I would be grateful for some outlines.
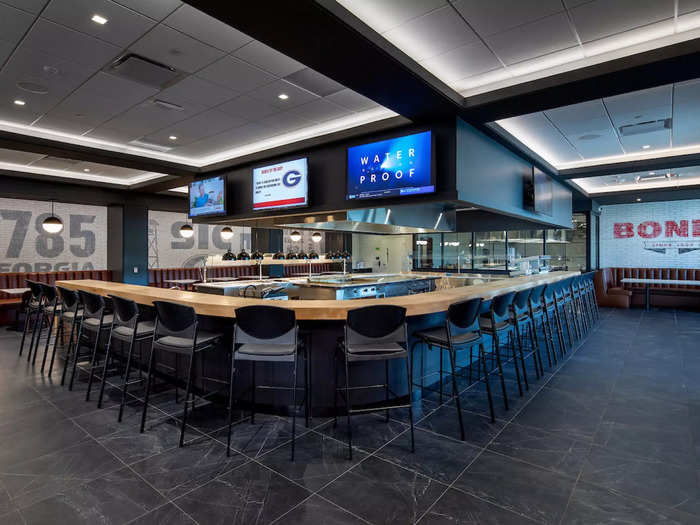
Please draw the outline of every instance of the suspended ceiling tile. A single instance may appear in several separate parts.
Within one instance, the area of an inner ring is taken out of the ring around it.
[[[256,40],[254,40],[234,52],[233,56],[279,77],[284,77],[301,70],[305,68],[303,64]]]
[[[378,32],[383,33],[411,19],[421,16],[442,6],[446,5],[446,0],[384,0],[380,1],[374,0],[339,0],[339,3],[356,14],[363,21]]]
[[[671,129],[660,130],[636,135],[619,136],[626,152],[631,153],[652,152],[659,149],[666,149],[671,147]]]
[[[298,130],[302,128],[307,127],[313,124],[313,121],[303,118],[297,113],[291,110],[287,110],[266,118],[260,121],[260,125],[264,127],[268,132],[270,137]]]
[[[4,162],[16,164],[27,165],[45,156],[44,154],[32,153],[23,151],[0,148],[0,162]]]
[[[5,62],[10,56],[15,46],[14,44],[1,40],[0,41],[0,64]]]
[[[208,107],[216,106],[237,96],[237,92],[219,85],[214,84],[205,80],[201,79],[194,75],[190,75],[171,86],[160,92],[156,98],[175,103],[181,105],[180,102],[189,101],[197,102]]]
[[[486,37],[486,41],[497,56],[508,65],[572,47],[577,46],[578,42],[569,24],[566,13],[558,13],[517,27],[504,32]]]
[[[421,65],[439,78],[446,82],[453,82],[502,67],[501,63],[487,46],[480,41],[476,41],[423,61]]]
[[[119,129],[113,129],[102,125],[92,130],[85,135],[88,137],[94,139],[108,142],[121,144],[130,142],[131,141],[137,139],[144,134],[138,131]]]
[[[0,4],[0,40],[15,45],[20,41],[35,19],[35,16],[24,11],[6,5]]]
[[[268,103],[251,97],[247,95],[243,95],[221,105],[217,109],[230,115],[254,122],[281,111],[279,108]]]
[[[85,133],[94,127],[94,125],[88,123],[83,119],[66,119],[46,114],[31,126],[38,128],[46,129],[79,135]]]
[[[672,117],[673,85],[667,85],[604,98],[603,100],[616,127],[669,118]]]
[[[223,52],[213,47],[198,41],[178,31],[161,24],[155,27],[130,47],[131,51],[180,70],[191,73],[205,67],[223,56]]]
[[[277,107],[283,110],[292,108],[312,101],[319,97],[283,80],[278,80],[274,82],[258,88],[248,94],[252,97]],[[279,99],[280,95],[285,95],[289,98],[283,99]]]
[[[586,159],[592,159],[620,155],[625,153],[615,132],[611,129],[601,129],[594,133],[578,134],[567,135],[567,138],[582,155]]]
[[[570,13],[582,42],[588,42],[655,22],[674,17],[674,0],[594,0],[571,9]]]
[[[269,131],[258,123],[250,123],[245,125],[196,142],[182,148],[178,148],[178,153],[189,155],[204,156],[219,153],[223,150],[231,149],[263,139],[269,136]]]
[[[126,46],[140,37],[155,25],[155,21],[108,0],[52,0],[42,13],[42,17],[70,28],[122,47]],[[94,14],[107,19],[107,24],[98,24],[91,19]]]
[[[678,14],[681,15],[689,13],[700,9],[700,0],[678,0]]]
[[[265,84],[273,82],[276,78],[272,75],[239,59],[229,56],[225,56],[197,73],[198,77],[227,88],[238,92],[245,93]]]
[[[409,21],[384,34],[384,37],[415,60],[421,61],[477,40],[477,36],[451,6],[448,5]],[[420,34],[420,38],[415,37]]]
[[[346,89],[325,97],[328,100],[353,111],[361,111],[371,109],[380,106],[376,102],[350,89]]]
[[[178,0],[114,0],[115,2],[131,9],[158,21],[162,20],[177,9],[183,3]]]
[[[134,134],[140,136],[149,134],[157,130],[173,124],[196,114],[203,110],[202,106],[196,107],[185,107],[182,111],[165,109],[155,105],[150,102],[146,102],[136,106],[114,118],[104,124],[107,128]]]
[[[120,51],[119,47],[52,22],[39,18],[27,34],[19,47],[25,47],[59,57],[95,70],[101,68],[116,57]]]
[[[61,100],[68,91],[64,89],[54,89],[46,94],[40,94],[24,91],[17,87],[15,80],[4,73],[0,73],[0,102],[13,106],[18,113],[43,113],[51,108]],[[14,100],[20,100],[26,103],[23,105],[15,105]]]
[[[679,147],[693,145],[700,145],[700,80],[693,80],[688,82],[676,83],[674,90],[673,123],[673,141],[674,147]]]
[[[297,114],[304,119],[316,122],[325,122],[329,120],[346,116],[352,112],[324,99],[318,99],[299,106],[291,111]]]
[[[7,4],[31,13],[38,14],[44,7],[47,4],[48,0],[3,0],[3,3]]]
[[[239,117],[234,117],[216,109],[211,109],[185,120],[179,122],[155,133],[148,136],[161,141],[169,145],[198,140],[210,136],[215,135],[226,130],[245,124],[245,120]],[[177,139],[173,141],[168,138],[175,135]]]
[[[164,20],[165,24],[203,42],[226,52],[231,52],[252,41],[251,37],[224,23],[186,4],[184,4]]]
[[[495,34],[551,15],[563,11],[561,0],[460,0],[452,2],[454,6],[478,34],[483,37]]]
[[[61,158],[57,157],[46,156],[30,164],[33,166],[45,168],[59,170],[75,170],[77,165],[80,164],[80,161],[72,159]]]
[[[344,89],[344,86],[314,70],[309,68],[305,68],[285,77],[286,80],[306,90],[321,96],[326,96]]]
[[[112,75],[102,72],[98,72],[79,88],[75,93],[90,92],[97,93],[106,98],[112,99],[121,104],[126,106],[130,106],[158,93],[158,89],[123,78]]]
[[[566,135],[576,135],[593,134],[612,131],[612,126],[601,100],[595,100],[552,109],[545,111],[546,115],[561,132]]]

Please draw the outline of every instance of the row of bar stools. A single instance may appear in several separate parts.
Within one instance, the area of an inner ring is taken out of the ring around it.
[[[65,334],[65,325],[67,322],[70,326],[67,349],[65,350],[64,363],[61,380],[61,385],[65,385],[66,373],[79,328],[83,313],[79,295],[76,291],[69,289],[58,287],[62,303],[62,309],[58,328],[61,334]],[[49,376],[51,375],[57,350],[57,345],[59,338],[55,339],[48,372]]]
[[[47,329],[41,367],[41,373],[44,372],[50,344],[51,337],[53,330],[56,317],[61,315],[62,307],[57,289],[53,286],[42,283],[43,294],[43,300],[41,320],[39,324],[40,328],[40,334],[37,338],[37,342],[32,363],[35,363],[38,352],[39,341],[41,337],[41,330],[46,323]],[[61,336],[57,329],[54,341],[54,346],[56,340]]]
[[[544,297],[545,290],[547,285],[541,285],[532,287],[528,303],[529,314],[534,327],[535,337],[539,346],[539,333],[540,328],[543,335],[548,361],[548,366],[551,367],[556,361],[556,355],[552,327],[546,311]]]
[[[31,328],[32,333],[29,352],[31,355],[31,349],[33,346],[36,331],[39,321],[43,299],[43,289],[40,283],[29,280],[24,281],[30,290],[31,297],[27,305],[27,310],[26,312],[22,338],[20,344],[19,355],[22,355],[27,334]]]
[[[81,317],[77,337],[71,355],[66,358],[65,366],[69,366],[69,362],[72,360],[69,390],[73,389],[75,377],[78,370],[78,363],[81,358],[89,358],[89,381],[85,399],[89,401],[90,389],[94,372],[95,362],[100,340],[104,333],[110,329],[114,316],[105,313],[106,305],[105,299],[100,295],[78,290],[79,300],[83,308],[83,313]],[[89,350],[81,355],[81,348]]]
[[[515,293],[510,309],[512,322],[514,326],[519,348],[522,352],[525,335],[522,330],[526,330],[530,340],[531,346],[531,353],[533,357],[536,378],[539,379],[543,372],[541,353],[538,340],[535,336],[535,325],[534,320],[530,314],[530,298],[532,291],[532,287]],[[529,388],[524,358],[522,362],[523,368],[523,375],[526,387]]]

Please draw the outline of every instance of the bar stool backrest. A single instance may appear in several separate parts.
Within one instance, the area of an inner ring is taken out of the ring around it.
[[[262,305],[240,307],[235,310],[236,321],[234,337],[235,344],[253,344],[257,343],[287,345],[294,344],[296,340],[297,324],[294,310],[274,306]]]
[[[104,298],[100,295],[80,290],[78,291],[79,297],[84,309],[84,318],[101,318],[105,307],[105,303]]]
[[[479,317],[481,310],[482,298],[476,298],[451,304],[448,308],[447,319],[449,329],[452,336],[464,333],[476,332],[480,332]]]
[[[525,289],[515,293],[512,304],[513,313],[517,316],[520,316],[528,313],[529,302],[532,289]]]
[[[155,339],[167,336],[171,336],[189,339],[194,339],[196,334],[197,322],[197,317],[194,308],[182,304],[165,301],[153,301],[156,312]]]
[[[39,283],[42,288],[42,294],[45,300],[45,304],[52,306],[56,304],[58,297],[57,291],[55,287],[44,283]]]
[[[43,287],[42,289],[41,283],[29,280],[24,281],[30,289],[32,297],[32,301],[37,303],[41,301],[43,292]]]
[[[538,308],[542,306],[542,302],[543,296],[547,285],[539,285],[532,288],[529,299],[529,305],[532,310],[536,310]]]
[[[65,311],[77,312],[79,305],[79,296],[77,292],[71,289],[61,287],[57,287],[57,289],[60,294],[63,306]]]
[[[543,294],[544,302],[546,306],[553,306],[555,299],[556,283],[548,283],[545,287]]]
[[[552,284],[555,300],[558,302],[564,301],[565,297],[565,290],[569,284],[567,279]]]
[[[349,310],[347,314],[346,331],[346,344],[350,346],[360,344],[383,343],[407,343],[407,332],[405,320],[406,308],[394,305],[375,305],[366,307]]]
[[[115,295],[109,295],[113,305],[114,311],[114,324],[117,326],[126,326],[130,328],[134,328],[138,318],[139,311],[135,302]]]
[[[510,292],[494,297],[491,304],[491,313],[493,318],[494,326],[505,321],[509,321],[510,307],[512,305],[515,294],[515,292]]]

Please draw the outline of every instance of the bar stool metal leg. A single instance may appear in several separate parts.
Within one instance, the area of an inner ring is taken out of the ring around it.
[[[486,385],[487,395],[489,406],[491,421],[492,423],[495,422],[495,416],[492,396],[489,378],[489,373],[486,366],[486,359],[484,347],[483,343],[479,343],[479,359],[483,362],[484,376],[484,380]]]
[[[144,432],[148,406],[150,391],[153,369],[155,362],[155,350],[152,345],[151,352],[149,357],[149,361],[145,392],[143,405],[142,416],[140,426],[140,433]]]
[[[407,375],[408,373],[407,382],[409,390],[409,408],[408,406],[410,424],[411,442],[411,451],[415,452],[414,426],[413,413],[412,401],[413,383],[413,355],[409,353],[406,357]]]
[[[501,384],[504,401],[504,408],[507,412],[508,408],[508,401],[507,392],[502,364],[499,348],[498,336],[495,333],[492,338],[492,348],[496,355],[497,366],[498,366]]]
[[[118,422],[122,422],[124,408],[127,397],[127,392],[130,375],[131,363],[133,356],[133,352],[135,336],[135,331],[130,341],[125,368],[123,384],[122,385],[122,392],[118,417]],[[100,407],[102,399],[102,393],[103,387],[102,387],[98,404]],[[104,384],[104,376],[103,378],[103,386]]]

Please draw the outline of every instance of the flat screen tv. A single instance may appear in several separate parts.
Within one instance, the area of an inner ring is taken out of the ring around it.
[[[226,215],[226,182],[224,176],[218,176],[210,178],[194,181],[189,184],[189,217],[195,217],[221,215]]]
[[[259,211],[304,206],[308,205],[308,168],[307,157],[275,164],[253,169],[253,211]]]
[[[435,193],[435,183],[433,155],[434,151],[431,131],[427,131],[348,148],[347,153],[347,175],[346,200],[381,198]]]
[[[539,214],[552,215],[553,195],[553,187],[551,177],[533,165],[532,170],[528,170],[524,178],[523,199],[524,208]]]

